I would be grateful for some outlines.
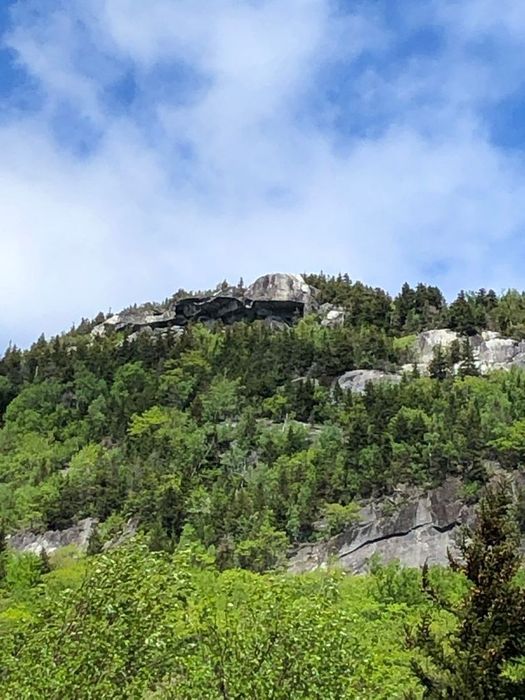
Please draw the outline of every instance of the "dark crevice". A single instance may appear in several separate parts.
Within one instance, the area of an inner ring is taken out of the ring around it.
[[[339,555],[338,559],[351,555],[369,545],[384,541],[397,538],[405,537],[410,533],[425,527],[431,527],[438,532],[443,533],[451,531],[459,524],[457,521],[453,521],[444,526],[439,526],[431,521],[412,527],[405,531],[382,535],[368,540],[354,548]]]

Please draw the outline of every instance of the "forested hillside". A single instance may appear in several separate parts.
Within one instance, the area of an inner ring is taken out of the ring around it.
[[[404,285],[397,297],[340,276],[309,275],[304,280],[315,289],[315,306],[288,324],[256,321],[189,323],[181,330],[92,332],[103,316],[50,340],[40,338],[28,351],[10,347],[0,361],[0,509],[2,520],[0,583],[5,591],[0,614],[6,645],[0,672],[13,679],[12,661],[19,656],[29,676],[38,647],[43,653],[39,674],[54,669],[41,686],[21,685],[20,677],[3,698],[197,697],[394,698],[411,688],[421,692],[400,639],[405,625],[418,619],[425,602],[417,573],[373,564],[374,573],[362,579],[329,574],[293,578],[279,575],[294,544],[333,536],[353,524],[361,500],[388,494],[401,483],[435,487],[451,476],[461,477],[465,500],[475,503],[493,464],[507,470],[520,469],[525,457],[525,371],[518,366],[481,375],[468,340],[488,329],[519,341],[525,338],[525,293],[463,292],[449,305],[437,287]],[[89,516],[99,523],[89,543],[87,560],[72,549],[39,556],[6,554],[6,536],[24,527],[35,532],[64,529]],[[411,367],[411,349],[418,333],[439,328],[455,330],[461,340],[446,348],[437,347],[427,372]],[[379,369],[389,373],[405,368],[400,382],[368,383],[363,392],[344,391],[336,379],[352,369]],[[118,538],[131,518],[138,528],[137,542],[100,555],[105,544]],[[465,588],[461,576],[437,570],[431,575],[454,598]],[[115,653],[115,665],[107,679],[97,677],[98,659]],[[325,304],[340,311],[337,324],[323,323],[319,310]],[[145,695],[148,675],[167,682]],[[219,665],[228,678],[229,690],[216,676]],[[326,668],[315,660],[331,656]]]
[[[106,538],[131,516],[137,516],[154,549],[171,549],[186,526],[204,545],[217,547],[221,565],[265,569],[280,559],[289,543],[315,537],[315,522],[328,516],[331,530],[342,526],[354,500],[387,492],[399,483],[437,484],[450,474],[461,475],[470,491],[483,481],[485,460],[497,460],[507,467],[518,466],[525,446],[525,376],[520,369],[478,377],[476,367],[466,361],[455,378],[447,369],[446,352],[426,378],[408,373],[399,384],[369,385],[363,394],[341,391],[333,379],[353,368],[395,369],[407,361],[407,348],[414,332],[441,326],[472,333],[487,328],[521,336],[525,329],[525,296],[511,291],[499,299],[493,292],[461,295],[448,308],[439,289],[419,285],[415,291],[406,285],[394,300],[386,293],[343,278],[309,277],[308,282],[320,290],[319,303],[335,303],[345,310],[344,325],[322,326],[313,312],[288,327],[274,329],[262,322],[221,325],[190,324],[182,333],[142,334],[130,341],[122,332],[93,337],[89,323],[49,342],[41,338],[26,352],[11,347],[0,362],[0,505],[6,528],[61,529],[89,515],[102,521],[101,536]]]

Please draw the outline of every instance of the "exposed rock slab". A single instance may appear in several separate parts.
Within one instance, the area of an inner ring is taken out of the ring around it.
[[[427,365],[432,361],[435,349],[440,345],[444,350],[448,349],[453,342],[459,339],[458,335],[455,331],[448,329],[437,329],[423,332],[418,335],[413,350],[417,364]]]
[[[307,311],[312,307],[316,292],[314,288],[307,284],[302,276],[297,274],[283,273],[266,274],[259,278],[251,285],[246,289],[245,296],[247,300],[258,301],[297,302],[303,305]]]
[[[7,540],[9,547],[17,551],[24,552],[30,552],[38,554],[44,549],[47,553],[51,553],[63,547],[70,545],[74,545],[83,550],[87,549],[88,544],[98,522],[96,518],[87,518],[80,521],[75,525],[69,528],[62,530],[49,531],[42,533],[35,533],[28,530],[19,532],[8,537]]]
[[[514,366],[525,367],[525,341],[520,341],[510,338],[503,337],[499,333],[491,331],[484,331],[480,334],[472,336],[468,339],[473,351],[475,363],[481,374],[500,369],[507,370]],[[412,363],[407,364],[403,367],[403,371],[410,371],[415,364],[420,372],[424,374],[428,373],[428,367],[433,358],[435,350],[439,345],[446,352],[455,341],[462,342],[464,338],[451,329],[436,329],[420,333],[411,349]],[[456,372],[459,367],[459,362],[454,368]]]
[[[345,391],[351,391],[355,393],[363,394],[369,381],[374,384],[383,383],[399,383],[401,380],[401,374],[387,373],[379,370],[369,369],[357,369],[345,373],[337,380],[340,388]]]
[[[409,493],[399,493],[389,501],[369,504],[361,510],[359,523],[345,532],[325,542],[301,545],[289,562],[290,571],[298,573],[324,567],[334,561],[345,570],[357,573],[367,571],[372,556],[379,555],[384,562],[399,560],[404,566],[421,567],[427,560],[429,564],[448,564],[447,549],[453,547],[458,527],[471,517],[472,509],[464,504],[461,498],[461,481],[451,477],[440,487],[423,494]]]

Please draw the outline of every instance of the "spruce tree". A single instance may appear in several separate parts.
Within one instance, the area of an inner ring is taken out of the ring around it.
[[[424,688],[424,699],[451,698],[459,700],[512,700],[525,697],[525,681],[513,681],[504,671],[507,665],[525,654],[525,590],[516,584],[516,575],[522,562],[519,549],[520,542],[511,489],[508,483],[502,481],[488,488],[480,504],[475,527],[465,529],[458,544],[459,558],[449,556],[452,567],[465,575],[469,583],[469,590],[459,606],[453,609],[457,622],[455,630],[444,638],[440,638],[431,630],[431,616],[426,616],[415,634],[409,637],[409,646],[418,648],[426,658],[414,662],[413,667]],[[428,571],[425,566],[423,573],[424,590],[435,603],[441,601],[429,582]]]
[[[429,364],[428,369],[430,377],[441,381],[447,378],[449,371],[449,364],[445,353],[440,343],[433,349],[433,357]]]
[[[461,356],[462,360],[459,366],[458,372],[460,376],[479,376],[479,371],[474,358],[473,350],[468,338],[464,338],[461,348]]]

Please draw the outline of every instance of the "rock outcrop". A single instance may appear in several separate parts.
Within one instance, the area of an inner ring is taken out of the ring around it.
[[[316,290],[308,285],[302,276],[297,274],[283,273],[275,273],[262,276],[246,289],[245,298],[253,302],[294,302],[302,305],[305,312],[308,313],[312,308]]]
[[[484,331],[480,334],[469,337],[469,342],[472,348],[475,362],[482,374],[499,369],[507,370],[514,366],[525,367],[525,342],[503,337],[498,333],[490,331]],[[436,329],[420,333],[410,351],[412,362],[405,365],[402,370],[410,371],[415,363],[420,372],[425,374],[432,359],[436,348],[440,345],[446,352],[455,340],[460,342],[464,339],[452,329]],[[455,368],[457,370],[460,364],[457,364]]]
[[[369,369],[357,369],[347,372],[337,379],[337,381],[340,388],[345,391],[351,391],[355,393],[364,393],[367,383],[371,382],[372,384],[385,383],[399,383],[401,380],[401,374],[387,373],[379,370]]]
[[[162,331],[169,328],[175,332],[179,331],[191,322],[219,322],[230,324],[239,321],[248,321],[263,320],[273,327],[289,325],[315,308],[315,290],[305,283],[303,276],[285,273],[277,273],[260,277],[242,293],[233,288],[222,290],[211,296],[205,297],[191,297],[176,301],[167,308],[148,305],[116,314],[94,328],[92,332],[93,336],[104,335],[110,329],[132,333],[144,331]]]
[[[24,552],[31,552],[37,554],[44,550],[49,554],[63,547],[70,545],[74,545],[82,550],[87,549],[89,541],[96,528],[98,521],[94,518],[87,518],[80,521],[75,525],[69,528],[62,530],[54,530],[41,533],[35,533],[28,530],[19,532],[12,535],[7,538],[7,542],[9,547],[17,551]]]
[[[326,327],[335,327],[342,326],[344,323],[346,314],[344,308],[329,303],[325,303],[320,306],[317,313],[321,321],[321,326]]]
[[[426,367],[430,363],[433,358],[435,349],[440,346],[445,350],[449,348],[453,342],[459,339],[458,333],[449,329],[436,329],[423,332],[418,335],[412,350],[414,354],[414,361],[419,365]]]
[[[289,559],[289,571],[296,573],[309,571],[335,564],[350,572],[359,573],[368,571],[372,557],[378,556],[384,564],[395,560],[408,567],[420,567],[426,562],[431,565],[448,565],[448,550],[454,551],[459,528],[465,524],[472,524],[475,517],[475,506],[465,503],[461,479],[450,477],[439,487],[425,492],[419,491],[415,488],[400,488],[391,496],[365,504],[361,509],[358,522],[340,534],[324,541],[300,545]],[[525,488],[525,472],[504,473],[498,463],[486,463],[490,479],[509,478],[518,491]],[[522,549],[525,553],[525,539],[522,539]]]
[[[288,563],[291,572],[311,571],[335,562],[345,570],[357,573],[367,571],[371,557],[377,555],[385,562],[397,560],[404,565],[414,567],[422,566],[427,560],[429,564],[447,564],[447,549],[453,547],[458,527],[472,516],[473,509],[465,505],[461,497],[461,482],[455,478],[450,478],[443,485],[424,494],[415,492],[399,492],[392,498],[369,504],[362,508],[359,522],[345,532],[327,541],[300,546]]]

